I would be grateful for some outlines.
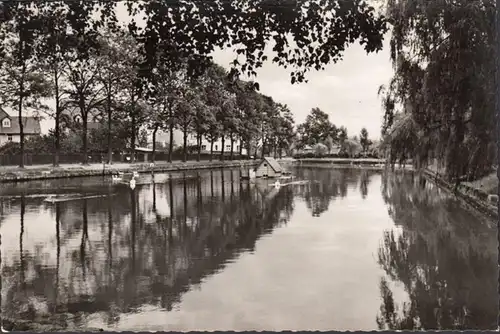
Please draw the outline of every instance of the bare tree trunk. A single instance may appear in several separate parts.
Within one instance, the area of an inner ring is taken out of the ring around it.
[[[173,124],[170,124],[169,127],[169,137],[170,135],[169,142],[169,147],[168,158],[168,162],[171,163],[172,161],[173,143],[173,134],[174,128]]]
[[[197,159],[198,163],[200,161],[201,153],[201,145],[202,141],[201,134],[202,133],[198,132],[197,137],[197,142],[198,150]]]
[[[158,129],[159,126],[157,125],[155,125],[152,136],[152,142],[153,140],[152,147],[152,155],[151,160],[152,158],[152,163],[155,163],[156,145],[156,136]]]
[[[231,144],[230,153],[230,160],[233,160],[233,156],[234,144],[234,140],[232,132],[230,135],[230,146]]]
[[[53,162],[53,166],[55,167],[59,166],[60,150],[60,123],[61,109],[60,105],[59,86],[58,75],[57,70],[54,70],[55,101],[56,105],[55,124],[55,142]]]
[[[183,130],[183,162],[186,162],[187,160],[187,137],[188,135],[187,130],[185,127]]]
[[[246,144],[247,146],[247,159],[250,159],[251,153],[251,144],[249,140]]]
[[[88,165],[88,132],[88,113],[85,106],[85,102],[82,95],[81,97],[80,95],[80,101],[79,105],[82,118],[82,131],[83,153],[83,162],[81,162],[85,165]]]
[[[213,161],[213,148],[214,144],[212,140],[210,146],[210,159],[208,160]]]
[[[266,142],[264,138],[263,140],[262,147],[261,158],[263,159],[265,156]]]
[[[19,93],[18,112],[18,121],[19,125],[20,141],[20,151],[21,155],[20,159],[20,163],[19,167],[24,169],[25,165],[25,160],[24,139],[24,130],[22,118],[22,110],[24,91],[24,81],[25,65],[23,65],[23,71],[21,75],[20,90],[19,88],[20,94]]]
[[[106,105],[107,110],[108,126],[108,134],[107,138],[108,144],[108,164],[112,165],[112,156],[113,152],[112,147],[112,117],[111,104],[111,100],[112,96],[111,95],[111,91],[110,87],[108,87],[107,102],[106,101],[107,107]]]
[[[136,120],[135,115],[132,114],[132,120],[131,124],[132,128],[131,135],[131,163],[135,163],[135,154],[136,136]],[[135,112],[134,110],[133,113]]]
[[[169,112],[169,118],[168,118],[170,123],[169,124],[169,143],[168,162],[171,163],[172,161],[173,141],[173,132],[174,128],[173,119],[173,107],[171,103],[168,104]]]
[[[223,135],[222,140],[222,145],[221,150],[220,161],[224,161],[224,157],[225,145],[225,138]]]

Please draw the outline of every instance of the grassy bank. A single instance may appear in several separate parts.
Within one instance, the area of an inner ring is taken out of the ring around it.
[[[4,167],[0,168],[0,183],[13,182],[20,182],[36,180],[68,178],[109,175],[115,172],[129,172],[136,171],[140,173],[163,172],[186,171],[193,170],[217,168],[227,168],[247,166],[254,166],[259,161],[247,160],[239,160],[237,161],[202,161],[174,162],[170,163],[166,162],[156,163],[153,167],[148,163],[125,164],[123,163],[110,165],[96,164],[85,165],[75,164],[62,165],[59,167],[53,167],[49,165],[28,166],[22,169],[15,167]]]

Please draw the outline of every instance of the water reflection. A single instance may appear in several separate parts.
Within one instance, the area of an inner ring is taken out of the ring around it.
[[[385,232],[381,246],[378,252],[378,261],[388,276],[381,279],[380,288],[383,302],[377,320],[379,329],[401,330],[408,329],[428,330],[435,329],[496,329],[498,310],[498,298],[497,287],[498,281],[496,232],[487,221],[465,210],[447,194],[431,184],[420,183],[412,178],[388,174],[384,177],[382,194],[396,226],[401,227],[401,233],[396,234],[393,230]],[[391,290],[388,285],[388,279],[402,283],[409,296],[409,302],[398,305],[395,301]]]
[[[134,191],[128,188],[108,189],[106,197],[64,202],[44,203],[41,198],[21,198],[10,202],[10,210],[6,214],[8,220],[15,216],[20,217],[18,247],[5,246],[2,255],[3,297],[2,313],[6,318],[15,319],[22,318],[40,322],[49,317],[64,327],[79,327],[82,323],[84,314],[105,312],[109,326],[119,321],[120,315],[136,311],[144,305],[159,305],[166,310],[172,310],[183,294],[207,276],[221,270],[228,261],[244,251],[252,251],[256,241],[263,233],[269,233],[275,227],[286,223],[292,212],[293,189],[281,188],[277,196],[266,197],[271,187],[256,187],[240,182],[238,171],[212,171],[197,178],[172,180],[166,183],[138,186]],[[30,228],[37,222],[49,227],[54,221],[55,229],[43,237],[32,235],[29,249],[25,249],[26,237],[25,232],[26,206],[30,212]],[[55,262],[50,260],[55,249]]]
[[[362,199],[366,199],[368,195],[368,188],[371,176],[376,173],[370,170],[354,169],[328,169],[302,168],[296,170],[297,179],[309,180],[312,182],[305,186],[296,188],[296,192],[304,199],[313,216],[318,217],[327,211],[331,202],[338,198],[342,199],[348,196],[348,189],[350,188],[355,192],[358,182]]]
[[[486,329],[496,325],[497,304],[496,231],[482,218],[465,210],[446,193],[409,175],[383,174],[365,170],[305,168],[294,171],[297,180],[311,180],[305,184],[275,188],[265,181],[240,183],[241,170],[222,170],[141,177],[135,190],[122,186],[110,186],[100,180],[43,183],[46,193],[90,193],[104,196],[73,201],[49,203],[43,201],[41,184],[30,188],[23,184],[0,189],[2,248],[2,315],[7,318],[55,324],[62,328],[80,328],[92,323],[100,327],[127,329],[133,315],[148,314],[135,329],[155,330],[150,323],[184,309],[190,320],[195,314],[199,317],[188,324],[179,321],[174,328],[191,330],[200,328],[232,330],[272,329],[276,330],[333,329],[345,330],[402,329]],[[191,294],[217,275],[225,283],[214,287],[212,298]],[[253,322],[239,323],[242,312]],[[227,269],[238,262],[240,269]],[[234,304],[223,302],[234,299]]]

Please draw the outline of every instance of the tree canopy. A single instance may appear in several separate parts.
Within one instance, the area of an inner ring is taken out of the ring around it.
[[[146,21],[144,29],[140,28],[136,19],[129,25],[130,29],[142,42],[149,67],[154,67],[158,59],[153,56],[156,50],[163,50],[161,60],[175,65],[179,59],[189,59],[191,73],[196,73],[211,61],[210,54],[217,48],[225,48],[234,47],[239,57],[233,61],[233,74],[244,73],[250,76],[256,76],[256,71],[269,58],[265,53],[266,46],[273,46],[272,55],[269,60],[283,67],[292,67],[291,76],[291,83],[304,81],[306,72],[312,69],[321,70],[328,64],[340,60],[346,47],[358,39],[368,53],[382,49],[383,34],[387,31],[385,19],[376,15],[373,7],[363,0],[344,1],[340,0],[326,1],[322,0],[302,1],[274,0],[244,0],[206,1],[193,0],[155,1],[128,1],[127,3],[129,13],[135,18],[142,14]]]
[[[495,64],[494,35],[495,2],[491,0],[428,1],[400,0],[389,0],[387,8],[387,17],[392,26],[391,53],[395,73],[389,85],[381,90],[385,112],[385,119],[383,133],[388,141],[394,143],[391,148],[393,155],[402,156],[407,154],[421,167],[436,158],[445,167],[448,177],[457,177],[467,173],[472,178],[487,172],[496,159],[494,142],[496,142],[494,80]],[[401,120],[396,122],[396,114],[405,114]]]

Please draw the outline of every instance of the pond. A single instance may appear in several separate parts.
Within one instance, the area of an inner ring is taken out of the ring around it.
[[[428,182],[424,184],[408,173],[389,173],[354,169],[298,168],[293,171],[295,179],[309,182],[272,187],[267,181],[240,181],[241,170],[217,170],[189,173],[141,175],[134,190],[124,185],[112,185],[109,179],[97,178],[35,182],[0,186],[2,283],[1,311],[7,319],[57,324],[60,328],[102,328],[106,330],[156,331],[161,330],[332,330],[423,329],[496,329],[498,309],[497,230],[495,222],[470,211],[445,191]],[[73,194],[68,201],[46,201],[47,196],[56,194]]]

